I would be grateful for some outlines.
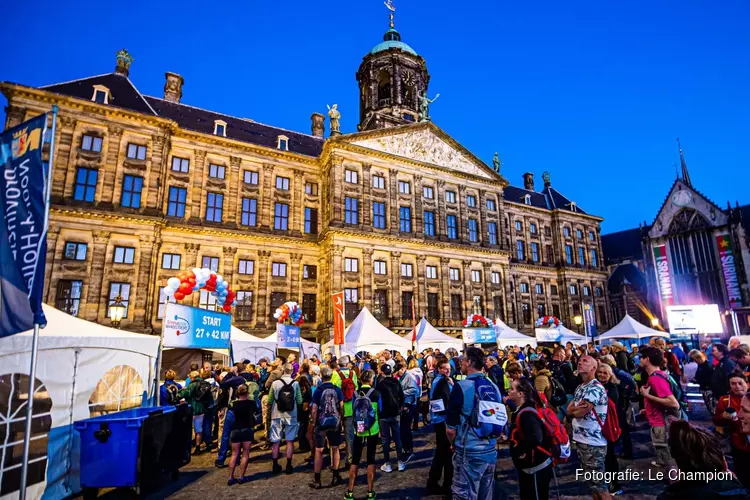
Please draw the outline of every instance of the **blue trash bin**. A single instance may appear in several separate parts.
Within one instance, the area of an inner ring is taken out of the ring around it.
[[[161,450],[153,450],[152,436],[156,435],[159,442],[163,445],[171,431],[173,416],[176,408],[172,406],[137,408],[75,422],[73,427],[79,432],[81,439],[80,468],[81,485],[85,489],[117,487],[135,487],[141,484],[141,471],[144,465],[141,454],[145,452],[151,455],[155,451],[157,461]],[[144,434],[149,435],[149,443],[144,444]]]

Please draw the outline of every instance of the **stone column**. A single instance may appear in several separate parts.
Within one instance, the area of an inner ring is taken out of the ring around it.
[[[373,253],[373,249],[368,247],[369,248],[363,248],[363,266],[362,270],[364,306],[371,310],[372,310],[372,292],[373,270],[372,257]]]
[[[103,231],[93,231],[93,248],[91,254],[91,267],[92,273],[88,291],[86,310],[84,314],[79,313],[80,316],[90,321],[97,322],[99,315],[100,304],[107,299],[105,296],[108,290],[103,290],[106,277],[106,255],[107,247],[110,237],[110,233]]]
[[[422,181],[423,177],[420,175],[414,175],[414,190],[413,194],[414,200],[414,208],[413,225],[412,230],[414,235],[421,235],[423,231],[423,204]]]
[[[550,282],[551,282],[550,278],[544,278],[543,281],[544,291],[545,311],[546,315],[552,315],[552,304],[550,288]]]
[[[65,189],[68,184],[68,171],[75,168],[69,164],[73,146],[73,137],[76,125],[76,120],[68,116],[60,116],[55,146],[56,148],[52,173],[53,179],[51,193],[51,203],[59,203],[65,195]],[[74,173],[71,171],[70,178],[72,183]],[[70,193],[72,193],[72,184],[70,188]]]
[[[441,180],[437,180],[437,190],[436,194],[437,198],[437,209],[435,215],[435,236],[442,241],[447,240],[446,219],[447,213],[445,199],[445,181]]]
[[[223,217],[224,222],[237,227],[238,218],[239,192],[239,186],[242,181],[241,176],[241,157],[231,156],[230,161],[229,174],[226,180],[228,188],[227,195],[228,200],[225,206]]]
[[[447,320],[452,318],[451,306],[450,279],[450,259],[444,257],[440,259],[441,266],[440,270],[441,276],[441,295],[443,318]]]
[[[106,159],[100,170],[100,176],[102,180],[100,192],[101,194],[100,201],[104,204],[110,204],[114,203],[115,181],[116,174],[119,167],[118,160],[121,140],[123,132],[123,128],[111,123],[108,128],[108,142]]]
[[[166,178],[161,179],[161,174],[168,168],[165,160],[168,156],[170,141],[170,134],[168,129],[152,135],[152,151],[150,157],[150,168],[147,175],[149,179],[144,179],[144,189],[142,207],[146,207],[151,213],[160,211],[162,207],[159,194],[166,188],[164,185]]]
[[[260,231],[269,232],[273,226],[273,206],[272,199],[274,195],[273,176],[274,166],[271,164],[263,164],[262,193],[262,197],[260,215]]]
[[[342,166],[343,164],[342,159],[336,156],[331,157],[327,188],[332,195],[329,199],[331,200],[331,209],[332,211],[329,226],[339,227],[343,225],[345,219],[344,215],[345,209],[345,202],[343,194],[343,178],[342,180],[343,170]]]
[[[297,302],[301,304],[301,295],[300,297],[301,282],[300,284],[302,274],[301,271],[300,266],[303,254],[293,253],[290,255],[291,259],[291,273],[290,300]]]
[[[391,287],[390,302],[389,306],[392,319],[398,319],[401,317],[400,274],[400,262],[401,252],[391,252],[390,259],[391,259],[390,266],[390,277]]]
[[[462,270],[464,286],[464,309],[468,312],[472,311],[473,305],[472,298],[473,300],[473,289],[471,279],[471,268],[472,260],[462,260]]]
[[[513,301],[513,294],[511,290],[511,277],[509,265],[506,262],[500,265],[502,270],[501,275],[501,280],[504,298],[503,305],[505,310],[504,315],[507,324],[511,324],[511,301]]]
[[[221,271],[222,277],[231,285],[236,266],[235,261],[235,256],[238,250],[238,247],[231,247],[227,246],[223,248],[223,259]]]
[[[203,191],[203,184],[206,154],[206,150],[200,150],[196,149],[194,153],[194,164],[191,168],[191,172],[192,184],[188,198],[190,205],[190,219],[197,221],[201,220],[201,209],[204,196]]]
[[[331,249],[330,267],[332,276],[333,288],[331,294],[339,292],[343,290],[343,282],[342,277],[343,269],[342,258],[344,247],[339,245],[333,245]]]
[[[267,250],[260,250],[258,253],[258,264],[257,268],[258,276],[258,288],[256,294],[257,299],[255,312],[256,320],[254,329],[266,329],[266,319],[269,317],[267,300],[269,279],[270,272],[269,267],[269,259],[271,252]]]
[[[291,219],[288,226],[291,230],[291,235],[298,237],[302,235],[304,227],[304,212],[305,208],[304,201],[304,172],[300,171],[294,171],[294,184],[292,193],[293,193],[289,214]]]
[[[425,255],[417,255],[416,277],[418,286],[415,295],[416,315],[417,319],[421,319],[421,315],[426,315],[427,307],[427,302],[426,271],[425,265],[427,256]]]
[[[389,178],[390,190],[389,197],[391,206],[389,207],[391,215],[390,226],[390,233],[393,235],[398,235],[400,226],[399,221],[399,210],[400,206],[399,201],[398,183],[397,176],[398,170],[393,168],[389,169]]]
[[[478,221],[479,227],[478,231],[479,235],[479,240],[483,246],[487,246],[489,242],[487,233],[488,229],[487,218],[487,210],[486,203],[487,195],[486,190],[480,188],[479,193],[478,207],[480,216]]]
[[[132,321],[132,326],[141,325],[145,327],[150,325],[149,316],[146,314],[148,302],[153,300],[149,295],[149,281],[156,278],[151,276],[151,265],[154,254],[154,247],[155,237],[151,235],[140,235],[139,256],[137,270],[137,276],[131,284],[130,307],[133,312]]]
[[[60,228],[52,225],[51,223],[47,233],[47,249],[45,265],[44,284],[44,288],[42,297],[47,297],[44,301],[55,306],[55,287],[52,286],[52,277],[56,262],[55,258],[56,254]]]
[[[363,164],[362,169],[363,192],[362,209],[362,215],[361,219],[362,225],[362,230],[367,231],[372,231],[372,221],[371,184],[371,166],[368,164]]]
[[[492,291],[491,275],[492,271],[492,262],[483,262],[483,280],[485,301],[486,303],[485,308],[486,316],[491,318],[495,317],[494,307],[494,303]]]
[[[459,185],[459,188],[457,204],[458,209],[457,220],[457,231],[458,238],[461,243],[468,241],[468,209],[463,208],[466,200],[466,185]]]

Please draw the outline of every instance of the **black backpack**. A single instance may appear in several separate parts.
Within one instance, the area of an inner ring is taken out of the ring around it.
[[[208,407],[213,403],[212,387],[210,383],[204,380],[200,380],[202,381],[197,382],[198,385],[194,392],[194,400],[204,402]]]
[[[552,376],[547,378],[549,378],[552,389],[551,397],[549,403],[557,408],[564,406],[567,401],[567,394],[564,387],[560,381],[556,378]]]
[[[177,396],[179,390],[176,384],[169,384],[165,386],[166,392],[166,400],[162,403],[169,405],[175,405],[179,404],[179,399]]]
[[[278,411],[286,413],[291,412],[296,408],[296,404],[295,391],[292,383],[288,383],[282,379],[279,380],[283,383],[282,389],[280,389],[276,400]]]

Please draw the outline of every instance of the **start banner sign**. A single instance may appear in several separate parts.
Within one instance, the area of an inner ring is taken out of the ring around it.
[[[170,302],[167,306],[163,321],[163,346],[175,348],[221,349],[230,349],[231,315]]]

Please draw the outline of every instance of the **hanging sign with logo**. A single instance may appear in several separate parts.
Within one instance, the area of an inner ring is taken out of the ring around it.
[[[737,308],[743,306],[741,291],[738,279],[733,248],[729,234],[725,233],[716,236],[717,245],[722,268],[724,281],[730,308]]]
[[[277,344],[279,348],[295,349],[299,349],[301,344],[300,328],[296,326],[277,323]]]
[[[163,321],[163,347],[181,348],[230,349],[231,315],[170,302],[167,306]]]
[[[596,337],[597,330],[596,329],[596,323],[593,306],[592,304],[583,304],[583,316],[586,336],[592,338]]]
[[[464,328],[462,331],[464,343],[468,345],[484,343],[497,343],[497,338],[495,328]]]
[[[669,306],[674,305],[674,301],[673,290],[667,254],[667,250],[666,245],[658,245],[653,248],[658,286],[659,287],[661,299],[665,306]]]

